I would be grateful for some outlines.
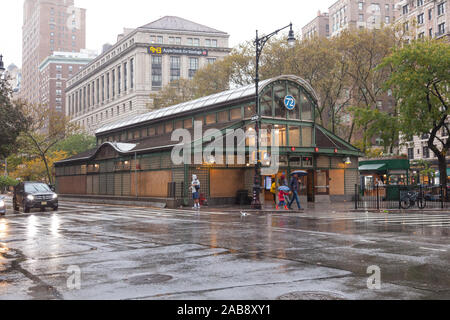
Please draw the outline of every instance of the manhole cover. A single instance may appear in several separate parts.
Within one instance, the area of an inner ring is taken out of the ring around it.
[[[337,294],[328,292],[303,292],[299,291],[301,292],[293,292],[282,295],[281,296],[276,299],[278,300],[346,300],[341,296]]]
[[[170,280],[174,277],[168,275],[158,274],[152,274],[148,275],[144,275],[133,277],[127,280],[130,283],[134,285],[153,284],[165,282]]]

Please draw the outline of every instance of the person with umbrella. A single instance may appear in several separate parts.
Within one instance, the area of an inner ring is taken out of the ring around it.
[[[278,188],[279,192],[279,196],[278,194],[279,199],[279,203],[276,207],[276,209],[279,209],[280,207],[284,207],[285,210],[289,210],[287,205],[289,201],[287,199],[288,193],[289,195],[290,188],[286,186],[282,186]]]
[[[304,176],[308,174],[306,173],[308,172],[299,170],[291,173],[292,177],[289,185],[293,195],[288,207],[291,211],[292,209],[292,205],[294,201],[295,200],[299,210],[302,210],[298,194],[299,190],[299,177],[300,175]]]

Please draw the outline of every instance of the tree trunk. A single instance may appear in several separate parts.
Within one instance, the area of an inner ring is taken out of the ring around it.
[[[443,190],[444,199],[448,200],[447,187],[447,168],[446,157],[443,155],[438,155],[439,168],[440,176],[440,184]]]
[[[46,154],[42,155],[41,155],[46,167],[47,175],[49,179],[49,184],[52,184],[52,180],[50,172],[47,161],[45,155]]]

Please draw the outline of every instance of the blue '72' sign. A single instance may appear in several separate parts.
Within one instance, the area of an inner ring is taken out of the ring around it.
[[[284,100],[284,104],[287,109],[291,111],[294,110],[294,109],[296,105],[296,101],[294,97],[290,95],[287,95]]]

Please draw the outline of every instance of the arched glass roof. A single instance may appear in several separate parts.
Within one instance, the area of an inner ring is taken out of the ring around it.
[[[255,87],[254,83],[249,85],[226,91],[175,105],[128,118],[102,127],[95,132],[97,134],[132,125],[148,121],[166,117],[207,107],[226,102],[250,97],[255,95]],[[260,92],[270,83],[281,80],[289,80],[297,83],[306,89],[317,102],[317,95],[309,84],[302,78],[292,75],[285,75],[274,78],[260,81],[259,86]]]

